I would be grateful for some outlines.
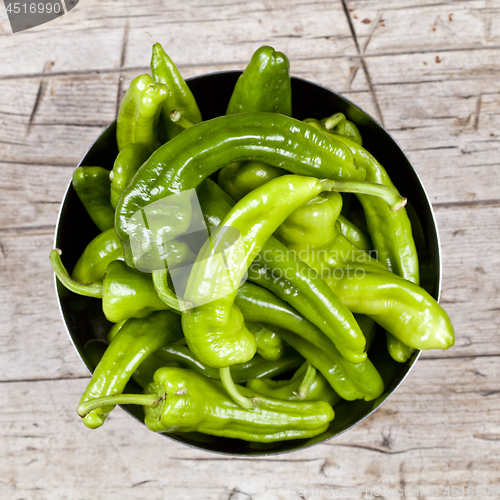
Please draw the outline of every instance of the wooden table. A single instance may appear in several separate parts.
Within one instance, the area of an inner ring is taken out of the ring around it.
[[[0,354],[0,497],[7,499],[170,499],[251,500],[335,497],[335,488],[385,488],[385,496],[430,497],[439,487],[439,496],[446,496],[445,487],[458,487],[458,497],[477,496],[481,491],[467,492],[467,486],[500,488],[500,409],[499,394],[500,254],[500,0],[347,0],[248,0],[236,3],[230,0],[151,0],[82,0],[72,12],[48,24],[13,36],[4,9],[0,7]],[[426,352],[397,393],[377,412],[353,430],[325,444],[301,452],[272,458],[232,459],[193,450],[152,434],[117,408],[104,428],[92,432],[79,423],[74,408],[90,377],[69,341],[59,313],[48,259],[60,202],[75,165],[105,126],[115,118],[119,101],[131,78],[148,69],[151,41],[146,31],[161,41],[186,77],[219,70],[242,69],[258,45],[269,44],[290,56],[292,73],[327,86],[349,97],[381,121],[407,152],[427,188],[436,211],[442,242],[444,268],[442,302],[456,325],[456,347],[446,352]]]

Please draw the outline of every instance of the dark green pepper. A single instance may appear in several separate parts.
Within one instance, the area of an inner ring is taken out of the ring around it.
[[[148,205],[169,195],[195,188],[207,177],[225,165],[240,160],[259,159],[274,166],[282,167],[301,175],[310,175],[331,179],[363,179],[364,173],[355,169],[350,149],[339,142],[328,137],[322,132],[303,122],[274,113],[247,113],[220,117],[194,125],[158,149],[142,166],[123,194],[116,209],[115,228],[125,250],[125,258],[128,265],[135,266],[131,251],[129,223],[134,214]]]
[[[115,260],[123,260],[123,249],[113,227],[97,235],[86,247],[72,271],[72,278],[76,281],[83,283],[92,283],[102,280],[108,264]]]
[[[227,115],[250,112],[265,112],[280,113],[287,116],[292,116],[291,80],[289,60],[282,52],[276,52],[272,47],[262,46],[254,53],[247,67],[237,81],[226,112]]]
[[[109,175],[111,182],[111,196],[110,200],[113,208],[115,209],[124,190],[130,183],[138,169],[147,159],[150,155],[149,150],[141,144],[137,143],[130,143],[121,150],[117,156],[112,170]]]
[[[74,188],[79,198],[92,220],[101,231],[106,231],[114,226],[114,210],[110,202],[110,188],[109,171],[100,167],[79,167],[73,172],[72,183]]]
[[[154,43],[151,62],[151,69],[154,80],[159,84],[165,84],[169,90],[169,95],[162,106],[161,114],[161,118],[165,134],[165,141],[168,141],[181,132],[184,129],[170,119],[170,113],[174,110],[180,110],[184,117],[195,123],[201,122],[202,118],[199,108],[191,91],[175,65],[159,43]]]
[[[310,438],[326,431],[335,414],[330,405],[324,401],[306,402],[288,402],[271,399],[257,394],[244,387],[238,388],[241,393],[258,401],[258,409],[242,409],[228,396],[220,382],[206,378],[190,370],[165,367],[155,372],[153,381],[146,389],[144,395],[131,394],[94,399],[79,406],[78,413],[83,417],[96,407],[118,404],[139,404],[145,407],[145,423],[149,430],[166,433],[180,432],[200,432],[211,435],[260,442],[271,442],[279,440]]]
[[[169,88],[165,85],[161,83],[156,83],[150,75],[145,74],[137,77],[132,81],[129,88],[124,96],[119,109],[116,129],[118,150],[120,151],[126,146],[131,143],[137,143],[142,145],[148,149],[151,154],[160,144],[158,137],[158,124],[162,107],[169,94]]]
[[[95,370],[91,379],[80,400],[80,405],[90,399],[117,394],[121,394],[135,369],[152,353],[161,347],[182,337],[182,332],[179,315],[168,311],[155,312],[144,319],[130,319],[121,328],[105,352]],[[88,413],[83,419],[84,424],[91,428],[96,428],[102,425],[105,419],[113,407],[106,405],[95,409]]]

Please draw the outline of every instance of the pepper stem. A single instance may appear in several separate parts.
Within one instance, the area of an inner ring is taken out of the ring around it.
[[[326,179],[320,181],[323,185],[325,191],[331,191],[363,194],[375,196],[382,198],[390,207],[391,211],[396,212],[405,206],[407,202],[407,198],[402,197],[396,189],[392,187],[364,181],[335,181]]]
[[[345,130],[346,118],[344,114],[339,112],[324,120],[322,125],[328,130],[333,130],[336,126],[340,133],[343,134]]]
[[[102,282],[86,283],[81,283],[72,279],[61,260],[62,251],[59,249],[53,249],[50,254],[50,263],[55,273],[62,284],[71,291],[80,295],[96,298],[102,298]]]
[[[168,306],[172,309],[181,312],[186,310],[192,308],[192,303],[179,298],[176,295],[170,288],[168,284],[168,269],[163,270],[153,271],[152,276],[155,289],[160,299]]]
[[[175,109],[176,110],[172,110],[169,116],[172,121],[180,126],[185,129],[189,128],[195,125],[195,123],[190,120],[186,117],[184,115],[181,110]]]
[[[128,404],[133,404],[145,406],[154,406],[159,402],[165,400],[165,393],[159,399],[157,394],[151,394],[121,394],[89,399],[78,406],[77,411],[78,415],[83,418],[93,410],[107,405]]]
[[[254,401],[250,398],[242,396],[234,382],[231,375],[229,367],[219,369],[220,378],[223,386],[226,390],[229,396],[239,405],[243,408],[249,410],[254,408]]]
[[[301,399],[305,399],[308,395],[316,376],[316,370],[314,366],[309,362],[307,362],[307,369],[303,379],[296,393],[296,396]]]

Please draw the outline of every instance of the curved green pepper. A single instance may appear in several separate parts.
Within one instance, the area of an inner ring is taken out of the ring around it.
[[[144,395],[122,395],[95,399],[79,406],[78,413],[83,417],[96,406],[119,404],[137,404],[145,406],[145,425],[152,431],[165,433],[178,432],[201,432],[206,434],[258,442],[269,442],[313,437],[326,431],[335,414],[330,405],[324,401],[306,402],[288,402],[271,399],[257,394],[244,387],[238,387],[241,393],[258,400],[258,409],[242,409],[229,398],[220,382],[206,378],[190,370],[165,367],[155,372],[153,381],[146,389]]]
[[[325,279],[333,291],[351,311],[369,316],[407,346],[417,349],[446,349],[454,345],[454,331],[449,317],[442,307],[422,288],[409,281],[394,275],[365,273],[353,273],[343,272],[341,277],[333,275]]]
[[[78,167],[73,173],[72,180],[72,184],[79,198],[92,220],[101,231],[105,231],[114,226],[114,219],[115,213],[110,201],[110,188],[109,171],[101,167]]]
[[[118,149],[120,151],[126,146],[131,143],[137,143],[142,145],[152,152],[159,146],[158,133],[158,124],[163,103],[167,98],[169,94],[169,88],[165,85],[160,83],[156,83],[150,75],[145,74],[137,77],[132,81],[122,100],[118,113],[116,132]]]
[[[113,208],[115,209],[124,190],[130,183],[138,169],[147,159],[150,155],[149,150],[141,144],[137,143],[130,143],[121,150],[117,156],[112,171],[108,174],[111,181],[111,196],[110,200]]]
[[[76,281],[83,283],[92,283],[102,280],[107,267],[109,263],[115,260],[123,260],[123,249],[113,227],[97,235],[89,244],[88,244],[72,270],[72,278]]]
[[[168,311],[154,313],[143,319],[130,319],[122,327],[105,352],[95,370],[91,379],[80,400],[80,405],[90,399],[122,393],[134,370],[153,352],[166,344],[183,337],[179,316]],[[88,413],[82,420],[87,427],[94,428],[101,426],[109,413],[115,407],[106,405],[95,409]]]
[[[226,112],[227,115],[250,112],[267,112],[280,113],[287,116],[292,116],[292,101],[290,71],[289,61],[285,54],[275,51],[272,47],[262,46],[254,53],[247,67],[237,81]]]
[[[61,260],[61,251],[57,249],[51,251],[50,260],[53,269],[61,283],[69,290],[80,295],[96,298],[102,298],[102,305],[105,316],[111,323],[117,323],[130,318],[143,318],[155,311],[169,310],[170,309],[157,295],[150,275],[130,268],[123,262],[117,260],[110,263],[107,267],[103,280],[91,283],[83,283],[72,280]]]
[[[290,380],[273,380],[269,378],[252,379],[247,382],[246,387],[255,392],[271,398],[289,401],[297,401],[301,400],[310,401],[325,401],[333,407],[341,398],[335,392],[320,372],[313,368],[312,380],[308,380],[310,373],[311,364],[307,361],[296,371]],[[306,389],[304,389],[304,382],[306,382]],[[303,394],[307,391],[307,394]]]
[[[223,166],[239,160],[259,159],[274,166],[285,168],[293,173],[331,179],[363,179],[364,173],[354,169],[352,155],[349,148],[306,123],[274,113],[247,113],[220,117],[194,125],[158,149],[142,166],[123,194],[116,209],[115,228],[124,248],[127,265],[134,266],[130,242],[130,220],[135,213],[152,203],[172,194],[195,188],[207,177]]]
[[[261,322],[272,326],[272,330],[279,335],[322,373],[336,392],[344,399],[349,400],[361,399],[372,400],[381,395],[384,389],[382,379],[376,369],[368,358],[362,363],[353,364],[345,360],[330,340],[286,303],[264,288],[247,282],[240,287],[235,301],[247,321]]]
[[[159,84],[165,84],[169,90],[169,95],[162,105],[161,114],[161,118],[165,133],[165,140],[168,141],[181,132],[184,129],[170,119],[170,113],[174,110],[181,110],[184,117],[195,123],[201,122],[202,117],[194,96],[175,65],[159,43],[154,43],[151,62],[151,69],[154,80]]]

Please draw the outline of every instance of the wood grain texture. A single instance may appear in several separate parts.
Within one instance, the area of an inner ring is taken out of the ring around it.
[[[499,369],[500,253],[500,0],[299,0],[199,1],[82,0],[72,12],[50,23],[12,36],[5,11],[0,5],[0,343],[0,499],[147,499],[280,500],[293,497],[290,487],[302,488],[302,499],[310,488],[382,487],[405,490],[408,498],[429,498],[427,487],[500,485]],[[74,167],[106,125],[116,117],[117,105],[132,78],[148,69],[151,40],[147,32],[162,43],[186,77],[222,70],[243,69],[256,47],[267,43],[289,55],[292,73],[340,91],[384,123],[412,160],[435,206],[443,250],[443,304],[456,327],[457,341],[453,350],[425,352],[408,379],[381,409],[346,435],[302,452],[271,458],[240,460],[193,450],[150,433],[117,408],[103,428],[92,432],[79,423],[74,409],[89,377],[67,336],[57,308],[52,273],[48,262],[59,205]]]

